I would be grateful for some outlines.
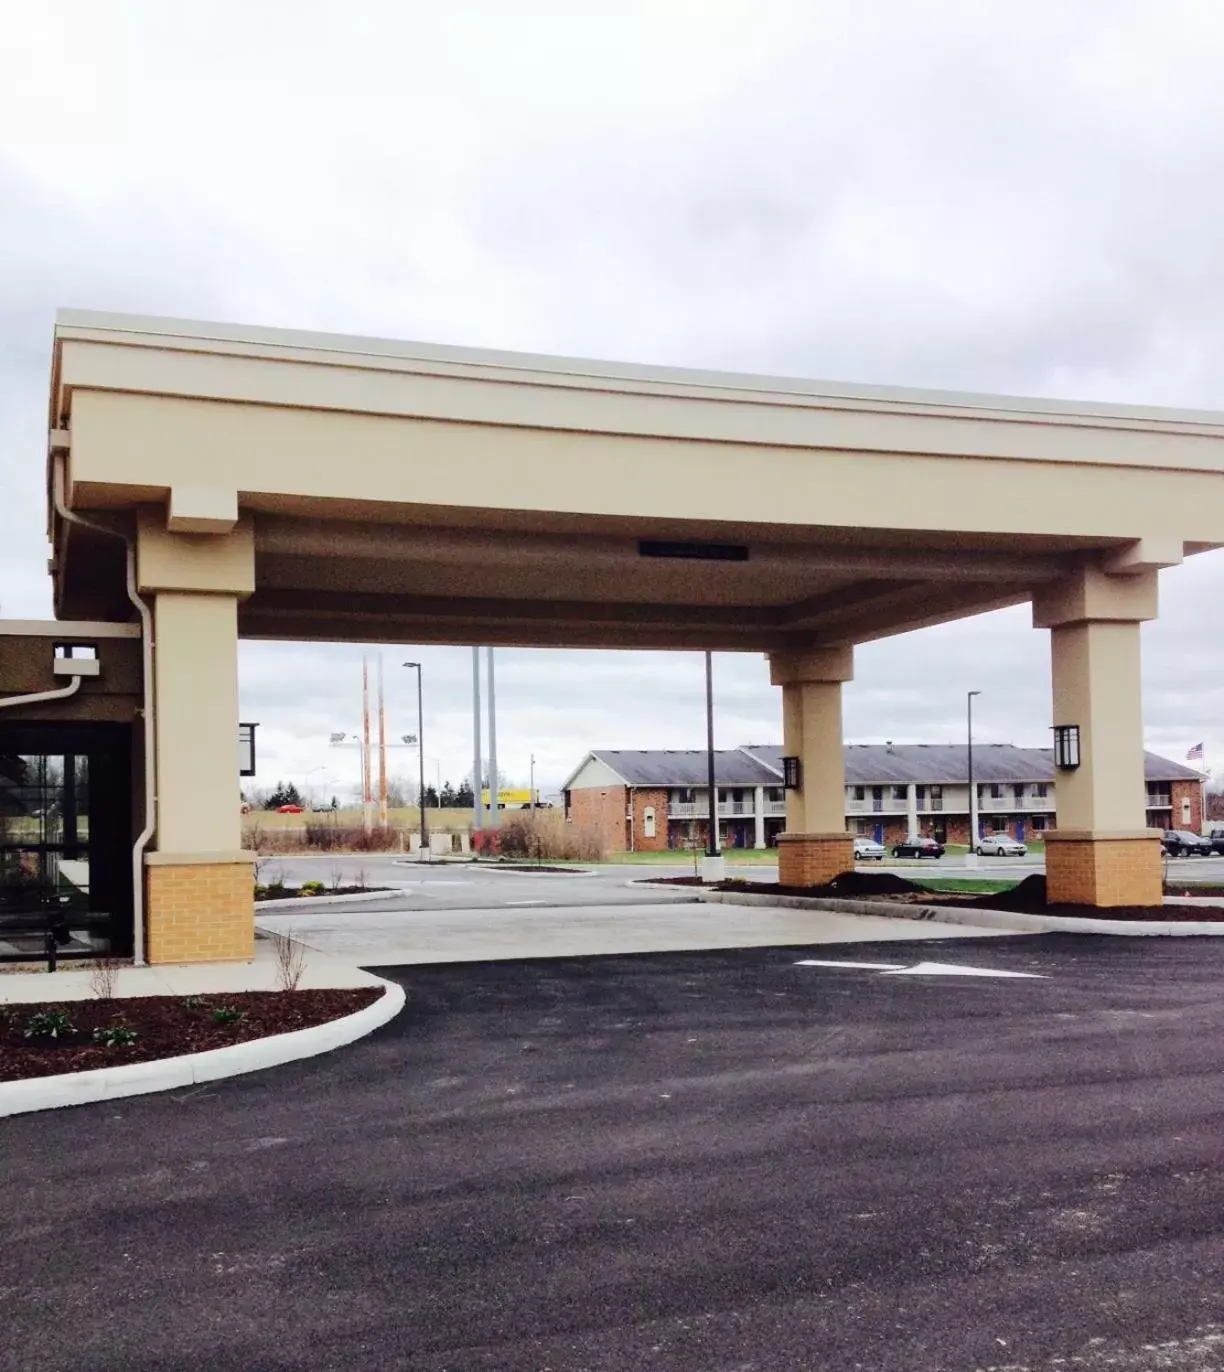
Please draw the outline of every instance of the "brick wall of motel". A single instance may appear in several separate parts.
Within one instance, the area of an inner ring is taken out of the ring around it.
[[[607,852],[620,852],[628,849],[628,788],[613,786],[604,788],[596,787],[576,788],[571,790],[568,817],[575,826],[598,835]]]

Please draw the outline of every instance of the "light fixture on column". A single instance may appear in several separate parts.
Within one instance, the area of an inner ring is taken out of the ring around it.
[[[801,762],[799,756],[783,756],[782,761],[784,790],[801,790]]]
[[[1061,770],[1070,770],[1078,767],[1081,761],[1080,744],[1080,730],[1078,725],[1062,725],[1053,727],[1054,741],[1054,766]]]

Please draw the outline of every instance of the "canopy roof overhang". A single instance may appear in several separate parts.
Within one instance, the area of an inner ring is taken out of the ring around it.
[[[1124,575],[1224,543],[1224,415],[828,384],[71,311],[57,317],[50,403],[51,446],[65,461],[70,508],[132,529],[142,508],[191,543],[251,525],[256,585],[240,607],[240,633],[257,638],[761,650],[863,641],[1025,600],[1086,558]],[[120,544],[59,520],[52,511],[57,614],[75,618],[128,619]]]

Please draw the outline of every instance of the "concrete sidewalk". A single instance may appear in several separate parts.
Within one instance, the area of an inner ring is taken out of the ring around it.
[[[278,990],[274,949],[270,941],[260,937],[256,942],[256,955],[253,962],[132,967],[119,968],[114,995],[121,998],[146,996],[210,994]],[[94,997],[91,968],[69,964],[71,971],[0,973],[0,1004],[87,1000]],[[342,958],[308,947],[300,989],[331,989],[382,985],[381,980],[360,969],[351,958]]]

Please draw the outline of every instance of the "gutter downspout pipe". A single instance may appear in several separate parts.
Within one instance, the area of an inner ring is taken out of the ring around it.
[[[145,823],[132,848],[133,961],[136,966],[145,965],[145,930],[143,864],[144,852],[156,829],[158,800],[156,778],[154,681],[154,635],[152,613],[136,588],[136,553],[133,539],[120,531],[84,518],[67,507],[64,498],[64,454],[58,451],[52,454],[52,498],[55,511],[66,522],[118,539],[126,546],[126,593],[138,613],[142,624],[143,694]]]
[[[67,686],[50,691],[34,693],[4,698],[0,698],[0,709],[35,704],[67,698],[76,694],[83,678],[75,676]]]

